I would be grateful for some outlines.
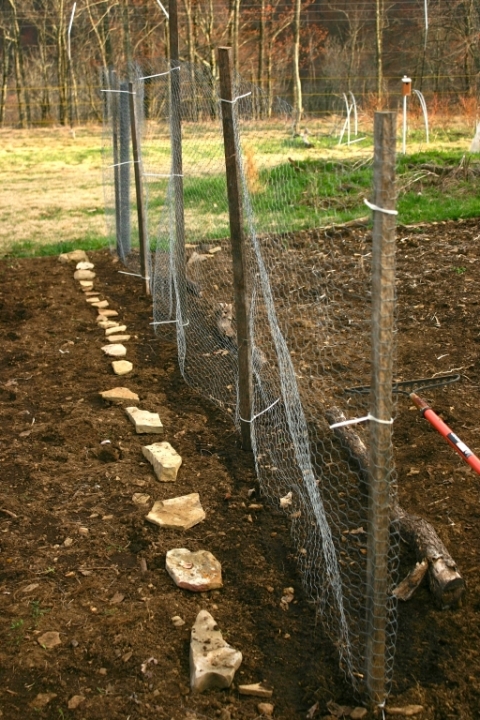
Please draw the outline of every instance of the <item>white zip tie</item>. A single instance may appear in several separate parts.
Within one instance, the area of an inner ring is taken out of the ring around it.
[[[164,13],[168,21],[169,17],[169,14],[163,5],[160,1],[161,0],[156,0],[157,3],[160,8]]]
[[[101,92],[109,93],[107,92],[114,93],[123,93],[132,95],[136,95],[136,92],[134,91],[132,92],[128,90],[112,89],[101,89]]]
[[[149,325],[153,325],[168,324],[175,324],[179,321],[175,320],[168,320],[166,321],[157,321],[149,323]],[[187,322],[183,324],[183,327],[185,327],[189,325],[189,319]]]
[[[361,423],[367,421],[373,421],[380,424],[389,425],[393,424],[393,419],[385,420],[377,418],[369,413],[368,415],[358,418],[343,421],[329,425],[329,429],[333,429]]]
[[[382,208],[374,204],[369,202],[368,200],[364,198],[364,204],[372,210],[380,212],[385,214],[392,215],[398,215],[398,211],[393,209],[388,209]]]
[[[140,274],[123,271],[116,271],[120,274],[123,274],[131,276],[138,277],[145,280],[149,281],[150,279],[150,277],[145,277]]]
[[[272,408],[279,402],[281,398],[279,397],[269,406],[255,415],[250,420],[246,420],[242,418],[239,416],[241,421],[244,422],[248,423],[252,423],[259,417],[268,411]]]
[[[118,167],[124,165],[134,164],[136,161],[132,159],[132,160],[117,163],[107,166],[107,168],[111,168]]]
[[[237,102],[240,99],[247,97],[252,94],[251,90],[250,92],[244,94],[240,96],[237,96],[235,99],[231,100],[224,99],[220,99],[222,103],[223,102],[233,104]]]
[[[181,66],[176,66],[165,72],[160,73],[147,76],[144,76],[137,79],[139,80],[143,80],[150,79],[167,75],[174,70],[179,70]]]

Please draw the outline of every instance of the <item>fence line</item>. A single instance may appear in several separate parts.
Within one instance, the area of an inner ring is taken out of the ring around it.
[[[323,175],[308,174],[308,148],[304,138],[291,143],[291,107],[277,100],[272,109],[266,96],[240,77],[234,77],[231,95],[225,97],[208,73],[181,63],[178,73],[162,74],[163,68],[155,68],[155,83],[148,93],[149,113],[142,112],[142,140],[149,235],[149,255],[153,266],[154,327],[160,341],[176,339],[180,369],[186,381],[230,415],[234,424],[250,436],[262,494],[289,517],[303,581],[338,650],[341,667],[357,692],[368,692],[377,703],[384,701],[392,675],[396,610],[392,592],[398,547],[395,534],[385,521],[385,496],[378,496],[384,527],[378,540],[376,493],[368,487],[363,473],[331,427],[331,413],[377,417],[380,385],[370,396],[347,396],[346,387],[370,384],[372,323],[371,248],[367,230],[337,232],[320,207],[308,208],[305,219],[297,198],[320,201],[316,192]],[[221,116],[230,120],[238,161],[238,218],[242,225],[245,304],[237,302],[230,244],[228,188]],[[251,372],[251,406],[242,406],[241,348],[246,349]],[[384,467],[375,454],[371,463],[377,483],[387,483],[389,501],[393,496],[391,458]],[[181,174],[183,189],[184,234],[178,232],[178,187],[175,180]],[[131,247],[124,260],[127,267],[139,266],[139,251],[134,228]],[[383,559],[383,575],[380,589],[371,560],[373,551]],[[145,98],[142,79],[151,69],[136,72],[135,98]],[[183,132],[181,173],[176,160],[179,117]],[[367,428],[358,426],[358,437],[372,448]],[[322,201],[333,211],[339,199],[326,193]],[[106,98],[106,130],[111,122],[112,100]],[[380,628],[374,620],[375,642],[370,644],[372,621],[381,612]],[[239,313],[247,308],[246,324],[239,330]],[[383,196],[373,196],[377,217]],[[392,353],[391,344],[382,338],[382,351]],[[392,293],[392,278],[381,277],[390,284],[382,293]],[[381,390],[385,393],[389,379],[384,372]],[[111,188],[115,174],[109,169],[106,176]],[[151,138],[156,137],[157,147],[148,153]],[[111,160],[112,151],[106,145],[105,163]],[[166,138],[171,144],[171,153],[164,153]],[[371,173],[368,157],[362,170]],[[389,226],[381,214],[379,227]]]

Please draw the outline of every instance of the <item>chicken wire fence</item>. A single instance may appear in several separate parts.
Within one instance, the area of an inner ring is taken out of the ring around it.
[[[137,72],[135,98],[142,103],[142,158],[145,181],[155,329],[159,338],[177,341],[180,368],[187,382],[230,415],[237,428],[248,422],[260,488],[267,499],[290,517],[302,578],[338,651],[341,667],[358,693],[372,687],[372,654],[380,653],[384,671],[384,688],[374,694],[381,702],[392,676],[396,626],[396,603],[392,592],[396,577],[398,541],[394,526],[388,527],[380,545],[375,546],[368,453],[377,423],[360,423],[353,429],[330,429],[336,421],[367,416],[375,403],[374,395],[349,392],[349,388],[372,384],[372,235],[365,228],[341,230],[334,223],[339,208],[349,210],[348,188],[342,197],[317,196],[325,161],[299,185],[296,176],[303,173],[309,138],[292,136],[293,114],[288,104],[278,100],[273,107],[260,90],[238,76],[235,80],[235,132],[239,155],[251,364],[252,402],[249,417],[241,417],[239,369],[222,116],[222,100],[217,83],[204,71],[183,64],[178,68],[149,73],[148,109],[145,113],[145,82]],[[382,607],[372,607],[378,547],[387,566]],[[395,493],[391,442],[388,432],[383,440],[389,498]],[[112,243],[127,265],[134,267],[138,256],[135,242],[123,247],[118,230]],[[371,617],[383,617],[382,642],[372,650]],[[106,93],[107,127],[115,117],[116,93]],[[112,151],[106,160],[107,167],[124,160]],[[340,163],[333,169],[341,185],[343,168]],[[384,349],[391,362],[391,336]],[[371,158],[361,159],[362,168],[371,168]],[[115,186],[111,166],[106,185]],[[387,303],[394,302],[391,282]],[[375,321],[381,326],[382,305]],[[181,143],[178,134],[177,120],[181,121]]]

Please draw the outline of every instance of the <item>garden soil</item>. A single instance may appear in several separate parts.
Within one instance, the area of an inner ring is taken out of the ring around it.
[[[122,720],[251,719],[260,717],[259,699],[238,694],[238,685],[261,682],[273,689],[274,717],[283,720],[340,716],[338,705],[359,706],[338,669],[337,656],[308,597],[303,593],[286,514],[262,499],[251,455],[243,451],[230,419],[186,386],[177,367],[175,346],[161,342],[151,331],[152,309],[138,279],[118,272],[120,266],[107,251],[89,254],[97,273],[96,287],[129,327],[128,359],[135,365],[132,374],[117,379],[101,349],[105,337],[73,276],[74,266],[61,264],[57,258],[3,259],[0,263],[0,711],[1,720],[49,719]],[[387,707],[423,706],[421,720],[469,720],[480,717],[480,482],[476,475],[419,415],[407,398],[400,398],[394,428],[395,455],[401,505],[431,522],[455,559],[468,587],[458,609],[437,609],[426,584],[399,608],[398,636],[393,683]],[[470,221],[398,229],[398,366],[402,380],[452,372],[461,374],[460,383],[428,392],[428,400],[465,443],[480,454],[480,321],[480,222]],[[211,612],[228,642],[244,654],[232,688],[192,694],[189,679],[189,643],[191,626],[202,608]],[[158,411],[165,427],[164,436],[182,456],[184,462],[173,490],[158,483],[140,449],[156,437],[137,435],[122,406],[103,401],[98,392],[123,384],[139,395],[141,408]],[[197,594],[177,588],[165,570],[165,552],[176,547],[210,550],[222,563],[224,588]],[[164,530],[144,520],[154,500],[199,491],[207,519],[187,531]],[[294,587],[294,600],[285,611],[280,602],[286,587]],[[49,648],[43,633],[58,633],[59,644]],[[345,230],[342,237],[354,241],[356,230]],[[138,504],[137,494],[151,496],[147,504]],[[180,627],[171,622],[176,615],[186,622]]]

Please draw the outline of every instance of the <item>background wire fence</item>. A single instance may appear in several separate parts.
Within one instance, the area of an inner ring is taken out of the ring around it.
[[[329,426],[339,416],[358,417],[367,415],[373,399],[368,395],[348,394],[348,387],[371,384],[372,276],[372,242],[363,218],[357,230],[340,231],[334,221],[350,209],[349,188],[338,194],[323,185],[322,165],[310,169],[308,164],[309,136],[292,137],[292,109],[284,102],[271,103],[264,93],[241,78],[236,78],[237,143],[240,150],[243,217],[245,226],[253,385],[253,400],[250,417],[240,418],[237,339],[224,151],[221,118],[222,99],[212,76],[184,63],[179,70],[151,69],[136,73],[136,100],[142,100],[142,155],[149,220],[149,238],[153,269],[154,323],[159,340],[177,340],[180,368],[187,382],[230,415],[238,429],[242,420],[251,424],[253,450],[261,489],[274,507],[281,507],[290,518],[303,580],[337,648],[343,670],[357,691],[365,690],[368,629],[367,609],[368,587],[367,546],[369,542],[367,470]],[[394,529],[388,544],[389,567],[387,607],[377,609],[386,614],[386,680],[391,679],[395,641],[395,604],[392,594],[399,547]],[[178,103],[181,112],[183,140],[181,148],[171,141],[172,103]],[[351,181],[352,166],[329,161],[336,188]],[[367,155],[355,160],[353,171],[372,175],[372,159]],[[181,151],[183,166],[183,192],[180,199],[174,172]],[[356,437],[368,447],[370,442],[368,423],[356,426]],[[123,259],[128,267],[135,267],[137,252],[134,240]],[[106,128],[111,127],[113,93],[106,93]],[[112,151],[104,156],[112,201]],[[171,72],[179,72],[180,83],[169,82]],[[184,231],[179,233],[179,213],[183,213]]]

